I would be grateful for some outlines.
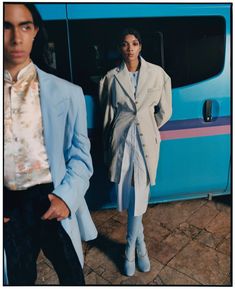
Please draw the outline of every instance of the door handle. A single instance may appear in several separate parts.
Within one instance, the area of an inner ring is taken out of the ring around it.
[[[207,100],[204,102],[203,109],[203,117],[205,122],[211,122],[212,120],[212,100]]]

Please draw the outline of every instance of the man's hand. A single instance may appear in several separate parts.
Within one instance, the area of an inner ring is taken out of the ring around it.
[[[10,220],[10,218],[4,217],[4,224],[9,222]]]
[[[66,204],[58,197],[52,194],[49,194],[48,197],[51,203],[51,205],[44,215],[40,218],[43,220],[51,220],[56,218],[58,222],[68,217],[70,212]]]

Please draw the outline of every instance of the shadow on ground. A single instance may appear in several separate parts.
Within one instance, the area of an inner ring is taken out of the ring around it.
[[[114,263],[122,275],[123,273],[123,264],[125,245],[113,240],[102,234],[99,234],[97,239],[87,242],[88,246],[90,247],[89,249],[93,248],[94,247],[98,249],[109,259]]]
[[[232,204],[232,198],[231,193],[230,195],[220,196],[215,197],[212,199],[216,202],[218,202],[228,206],[231,206]]]

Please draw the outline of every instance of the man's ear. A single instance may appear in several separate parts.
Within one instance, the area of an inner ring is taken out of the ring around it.
[[[34,33],[34,38],[35,38],[39,30],[39,27],[35,26]]]

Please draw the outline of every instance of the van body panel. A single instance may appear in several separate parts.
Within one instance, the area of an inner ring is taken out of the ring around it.
[[[48,20],[63,20],[67,19],[67,15],[66,8],[67,4],[58,4],[54,3],[52,4],[49,3],[45,4],[35,4],[43,19],[43,20],[47,21]]]
[[[119,18],[144,17],[157,17],[180,16],[185,16],[189,15],[191,16],[218,15],[222,15],[229,18],[229,10],[231,6],[230,4],[213,4],[213,8],[210,4],[146,4],[142,3],[138,4],[122,4],[118,3],[106,4],[86,4],[83,3],[79,4],[67,4],[68,8],[68,19],[96,19]]]
[[[227,188],[228,172],[230,157],[228,153],[227,156],[223,155],[223,151],[230,151],[230,136],[226,134],[223,135],[202,137],[177,139],[173,140],[166,140],[161,143],[161,151],[157,176],[157,181],[156,186],[152,187],[152,192],[158,196],[168,195],[168,194],[172,195],[172,192],[179,194],[183,192],[210,192],[219,191],[223,192]],[[169,153],[167,152],[174,152],[168,157]]]

